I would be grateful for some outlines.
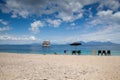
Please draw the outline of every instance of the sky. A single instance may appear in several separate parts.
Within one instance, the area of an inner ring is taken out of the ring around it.
[[[43,41],[48,40],[52,43],[64,44],[67,43],[81,41],[87,42],[92,41],[98,41],[103,42],[110,41],[114,43],[120,43],[120,0],[0,0],[0,44],[23,44],[40,43]]]

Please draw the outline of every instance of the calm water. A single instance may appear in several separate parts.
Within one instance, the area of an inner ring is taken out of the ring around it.
[[[114,55],[119,55],[120,57],[120,45],[115,45],[117,46],[113,45],[106,46],[104,45],[98,46],[86,45],[82,45],[75,47],[76,46],[64,45],[51,45],[50,47],[46,48],[42,48],[41,45],[0,45],[0,52],[5,52],[20,53],[24,53],[22,54],[26,53],[30,53],[29,54],[33,53],[36,54],[54,54],[55,52],[59,54],[64,54],[64,50],[67,50],[67,53],[70,54],[71,54],[71,51],[77,49],[77,50],[81,50],[81,54],[84,55],[91,55],[92,51],[95,50],[96,50],[96,51],[100,49],[101,50],[111,50],[111,54]]]

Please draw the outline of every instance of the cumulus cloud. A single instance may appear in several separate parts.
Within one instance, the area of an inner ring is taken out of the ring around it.
[[[40,15],[47,12],[44,11],[46,11],[50,13],[53,11],[51,11],[45,10],[48,5],[49,7],[49,3],[52,3],[52,1],[46,0],[36,0],[38,1],[30,0],[23,0],[25,1],[21,0],[17,1],[19,0],[6,0],[6,4],[2,5],[2,11],[6,13],[8,13],[12,12],[12,14],[14,14],[18,16],[23,16],[21,17],[25,18],[33,14]]]
[[[76,24],[75,23],[71,23],[71,26],[75,26]]]
[[[76,0],[72,1],[64,0],[66,1],[63,1],[58,4],[59,6],[58,12],[59,12],[58,16],[55,16],[63,20],[64,21],[69,22],[70,21],[71,22],[82,17],[83,16],[82,7],[83,9],[83,5],[80,3],[81,2]],[[73,14],[76,13],[75,15]]]
[[[119,11],[115,12],[111,10],[100,10],[102,11],[98,11],[97,16],[89,20],[88,21],[84,26],[87,27],[83,30],[89,30],[89,34],[87,31],[85,34],[80,34],[80,36],[78,36],[75,38],[80,37],[78,40],[93,41],[108,41],[108,40],[110,41],[119,43],[120,37],[119,39],[120,31],[120,22],[119,24],[120,20],[120,13]]]
[[[12,28],[8,26],[8,22],[3,20],[4,19],[0,19],[0,25],[1,23],[3,27],[0,26],[0,32],[8,31]]]
[[[59,25],[60,25],[62,21],[59,19],[55,20],[47,19],[47,22],[55,27],[59,27]]]
[[[99,8],[102,8],[107,7],[113,10],[115,10],[119,8],[120,6],[120,4],[118,0],[104,0],[106,1],[100,0],[73,0],[72,1],[66,0],[61,1],[59,0],[36,0],[38,1],[30,0],[5,0],[6,3],[2,4],[0,4],[1,8],[0,8],[2,12],[7,13],[12,13],[12,16],[10,17],[16,18],[14,17],[20,16],[24,18],[27,18],[29,16],[36,15],[41,16],[43,14],[52,14],[56,12],[58,12],[58,15],[54,17],[62,19],[64,21],[73,21],[82,17],[84,13],[83,12],[83,7],[86,5],[97,3],[100,3]],[[77,13],[75,16],[74,13]]]
[[[13,18],[17,18],[17,15],[13,13],[11,16]]]
[[[107,27],[111,26],[111,25],[115,27],[117,26],[115,25],[120,25],[119,21],[120,23],[120,12],[119,11],[115,12],[114,12],[111,10],[105,10],[107,11],[103,10],[102,11],[98,11],[97,16],[93,18],[92,18],[89,20],[88,21],[85,25],[89,26],[87,27],[89,28],[94,27],[94,28],[98,26],[101,26],[101,28],[105,26],[106,28]],[[106,26],[104,25],[108,25]]]
[[[7,34],[3,34],[1,35],[0,36],[0,44],[27,44],[34,43],[42,41],[41,40],[32,35],[21,35],[19,36]]]
[[[108,10],[106,11],[100,11],[96,14],[101,17],[111,16],[113,12],[114,11]]]
[[[82,18],[83,14],[81,11],[81,13],[79,12],[78,14],[74,15],[73,13],[71,14],[63,12],[59,13],[59,15],[57,17],[62,19],[63,21],[68,22],[73,22],[75,20]]]
[[[63,20],[64,21],[71,21],[75,20],[79,18],[81,18],[81,17],[83,13],[81,11],[83,6],[86,5],[86,2],[88,5],[91,1],[94,2],[94,0],[87,1],[85,2],[84,0],[80,1],[76,0],[72,1],[64,0],[65,1],[55,0],[36,0],[38,1],[30,0],[18,0],[20,1],[16,0],[6,0],[6,3],[5,4],[1,4],[1,8],[0,9],[3,11],[1,12],[8,13],[12,13],[12,17],[14,18],[18,16],[20,16],[24,18],[27,18],[29,16],[34,15],[34,14],[39,16],[43,14],[51,14],[57,12],[59,13],[58,16],[55,17],[62,18]],[[77,13],[77,15],[73,15],[73,13]],[[84,5],[83,4],[84,2]]]
[[[35,22],[31,23],[31,28],[29,28],[32,32],[37,33],[40,31],[39,28],[44,26],[44,24],[39,20],[37,21],[33,21]]]
[[[113,13],[113,11],[109,10],[105,11],[100,11],[96,14],[99,16],[97,17],[100,18],[103,23],[116,24],[120,24],[119,21],[120,23],[120,11]],[[103,22],[104,21],[106,22]]]
[[[8,25],[8,22],[7,22],[2,19],[0,19],[0,23],[4,25]]]
[[[100,4],[99,8],[102,8],[103,9],[104,7],[108,7],[109,9],[116,10],[120,7],[120,3],[119,0],[106,0],[102,1],[104,0],[99,0]]]
[[[120,33],[120,26],[118,25],[111,26],[113,25],[109,26],[108,26],[101,29],[97,30],[93,32],[80,34],[76,34],[75,36],[68,36],[64,38],[64,41],[63,38],[59,40],[63,43],[70,42],[68,43],[79,41],[89,42],[90,41],[101,41],[101,42],[105,41],[109,41],[117,43],[119,43],[120,39],[119,37]]]
[[[18,37],[13,35],[0,35],[0,40],[4,40],[2,41],[6,40],[15,41],[33,41],[37,40],[35,36],[22,36]]]
[[[4,27],[0,27],[0,32],[7,31],[9,31],[11,28],[8,26]]]
[[[120,12],[118,9],[120,8],[120,4],[119,0],[62,0],[64,1],[58,0],[36,0],[38,1],[32,0],[5,0],[5,3],[0,4],[0,10],[4,13],[9,13],[13,14],[10,16],[13,18],[15,18],[19,16],[23,18],[27,18],[32,16],[33,15],[40,17],[43,15],[47,15],[47,17],[43,17],[41,18],[46,18],[48,19],[43,19],[44,21],[39,20],[37,21],[32,22],[30,25],[31,27],[28,29],[35,33],[38,33],[40,30],[40,28],[45,26],[44,22],[45,23],[48,23],[48,26],[50,23],[50,26],[59,27],[63,22],[70,23],[74,23],[74,21],[78,19],[83,19],[81,18],[86,17],[85,14],[86,14],[84,8],[86,5],[90,5],[96,3],[98,4],[98,7],[96,7],[97,11],[92,11],[92,6],[89,13],[93,14],[94,12],[94,15],[90,15],[90,14],[87,16],[93,16],[89,18],[91,19],[87,21],[86,20],[84,27],[88,26],[87,27],[87,28],[92,29],[91,27],[93,27],[99,32],[92,32],[89,34],[84,34],[79,37],[84,40],[90,40],[90,38],[88,39],[89,36],[93,36],[91,38],[91,40],[99,39],[99,40],[103,40],[108,37],[109,38],[110,36],[111,40],[115,40],[112,38],[116,38],[116,40],[118,36],[114,36],[120,33],[119,32],[120,26],[119,28],[120,22]],[[4,25],[7,25],[6,21],[0,19],[0,23]],[[2,28],[0,30],[6,30],[8,29]],[[69,25],[73,26],[76,24],[71,24]],[[48,17],[49,15],[51,16],[52,14],[52,17]],[[34,39],[34,37],[30,37],[33,39]],[[102,29],[100,32],[99,29]],[[97,29],[95,28],[100,27]],[[103,36],[104,34],[105,36],[105,37]],[[99,25],[101,26],[96,26]],[[85,30],[87,30],[86,28]],[[71,37],[70,39],[72,39]],[[49,19],[50,18],[52,19]],[[84,36],[86,37],[83,37]]]
[[[35,36],[30,36],[30,38],[29,39],[34,41],[35,40],[36,40]]]
[[[112,24],[111,26],[108,26],[98,30],[96,31],[88,34],[82,34],[82,35],[80,35],[80,39],[82,39],[87,41],[108,41],[108,40],[114,42],[114,41],[119,42],[120,38],[117,36],[120,35],[120,30],[119,29],[120,29],[120,26],[119,25],[115,25],[113,26]],[[115,26],[115,27],[114,27]]]

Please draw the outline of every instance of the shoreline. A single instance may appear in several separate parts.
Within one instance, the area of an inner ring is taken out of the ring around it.
[[[4,54],[2,53],[7,54],[24,54],[22,55],[26,54],[30,55],[29,54],[33,55],[31,54],[36,55],[64,55],[77,56],[102,56],[102,57],[106,55],[96,55],[98,54],[94,55],[96,54],[90,54],[92,55],[88,54],[90,55],[86,54],[76,55],[69,54],[71,53],[66,54],[62,54],[58,53],[56,54],[52,53],[54,54],[51,54],[47,53],[49,54],[45,53],[46,54],[42,53],[21,53],[17,52],[19,53],[15,52],[0,52],[0,54]],[[111,55],[108,57],[113,56],[120,56],[120,55]],[[107,54],[106,57],[108,56]]]
[[[86,56],[82,55],[83,56],[73,55],[52,55],[46,54],[48,55],[34,54],[27,54],[9,53],[1,53],[0,51],[0,80],[120,80],[120,56],[98,56],[90,55]]]

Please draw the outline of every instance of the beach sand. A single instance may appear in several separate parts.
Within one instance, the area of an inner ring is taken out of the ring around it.
[[[31,54],[26,54],[0,53],[0,80],[120,80],[120,56],[86,56],[68,55],[49,55]]]

